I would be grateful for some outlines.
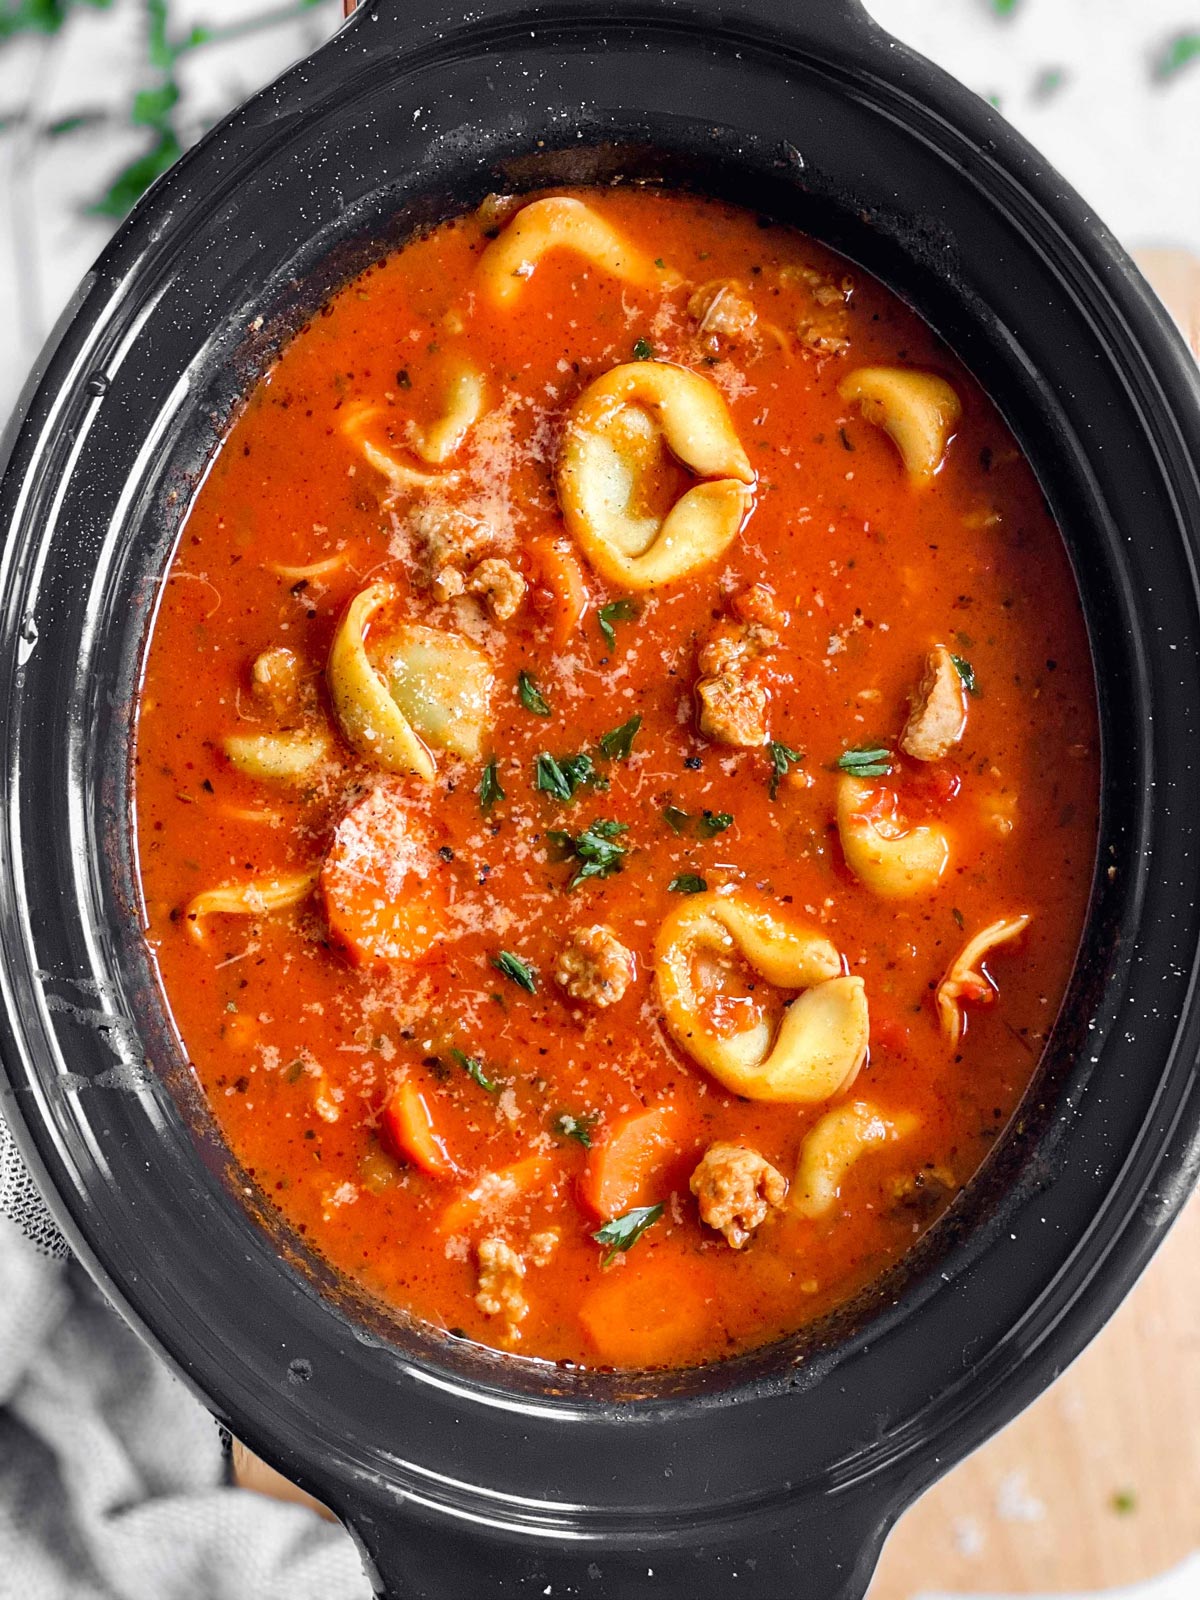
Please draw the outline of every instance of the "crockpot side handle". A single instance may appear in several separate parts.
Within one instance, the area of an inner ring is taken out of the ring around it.
[[[861,0],[790,0],[793,5],[804,4],[803,16],[795,18],[797,26],[807,33],[834,31],[847,24],[860,29],[873,24]],[[787,0],[702,0],[693,8],[725,21],[737,15],[760,19],[775,27],[779,26],[781,4],[787,4]],[[478,18],[495,13],[519,13],[522,9],[521,0],[492,0],[470,7],[472,16]],[[348,18],[357,8],[373,3],[376,11],[384,11],[390,6],[401,6],[406,13],[412,13],[411,0],[343,0],[344,15]],[[681,12],[686,8],[676,0],[652,0],[666,10]],[[441,9],[452,19],[453,11],[451,0],[442,0]]]
[[[773,1600],[863,1600],[895,1511],[849,1493],[747,1514],[732,1530],[727,1523],[713,1538],[693,1527],[672,1535],[660,1530],[642,1543],[625,1537],[595,1544],[565,1530],[561,1535],[518,1538],[473,1520],[432,1519],[396,1501],[377,1516],[359,1506],[349,1519],[378,1600],[528,1600],[540,1597],[594,1596],[594,1600]]]

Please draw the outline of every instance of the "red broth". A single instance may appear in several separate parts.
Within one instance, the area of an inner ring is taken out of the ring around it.
[[[1030,469],[984,393],[920,320],[878,283],[798,233],[699,197],[584,190],[539,243],[536,213],[494,203],[418,238],[345,285],[290,342],[235,420],[187,516],[150,642],[137,728],[136,813],[147,935],[178,1030],[230,1148],[288,1221],[334,1266],[401,1311],[499,1349],[592,1366],[673,1366],[716,1359],[791,1332],[846,1300],[904,1255],[978,1169],[1026,1090],[1064,994],[1086,911],[1097,834],[1098,740],[1089,646],[1068,560]],[[679,544],[696,559],[662,581],[643,582],[670,507],[707,483]],[[939,380],[913,410],[846,380],[877,366]],[[360,648],[384,722],[328,668],[335,637]],[[810,968],[783,971],[719,921],[733,905]],[[564,463],[577,446],[601,498],[564,521]],[[662,441],[693,396],[728,459],[696,461],[696,429]],[[616,422],[589,386],[631,363],[632,403]],[[685,906],[701,933],[678,947],[673,1002],[660,929]],[[969,939],[996,924],[1001,941],[942,983]],[[375,583],[377,604],[356,633],[348,607]]]

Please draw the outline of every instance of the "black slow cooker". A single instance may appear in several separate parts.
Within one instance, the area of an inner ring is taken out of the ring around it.
[[[1200,1164],[1197,1000],[1200,696],[1200,395],[1193,363],[1137,271],[1085,206],[992,109],[874,26],[855,0],[445,0],[369,0],[333,40],[217,127],[146,198],[79,289],[27,388],[4,451],[0,677],[3,1107],[68,1239],[123,1314],[250,1447],[330,1505],[354,1532],[381,1595],[462,1600],[518,1595],[839,1600],[862,1596],[889,1525],[921,1490],[1036,1395],[1081,1349],[1126,1292],[1182,1204]],[[1031,459],[1070,548],[1093,641],[1104,754],[1099,850],[1089,917],[1069,993],[1032,1091],[980,1175],[910,1258],[845,1312],[791,1340],[709,1369],[666,1374],[587,1374],[484,1351],[381,1311],[310,1255],[231,1160],[199,1098],[141,943],[130,829],[130,736],[141,654],[181,515],[237,401],[288,334],[350,273],[418,228],[502,191],[571,182],[669,183],[728,198],[815,234],[882,279],[926,316],[994,396]]]

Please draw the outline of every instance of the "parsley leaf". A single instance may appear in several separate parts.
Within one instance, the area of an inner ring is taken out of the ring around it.
[[[497,761],[491,760],[483,770],[478,791],[481,811],[486,814],[496,802],[507,798],[498,778]]]
[[[492,959],[492,965],[517,985],[531,994],[537,993],[536,975],[533,969],[519,957],[507,951],[502,951]]]
[[[1163,47],[1154,65],[1154,76],[1160,80],[1169,78],[1200,56],[1200,32],[1185,32],[1172,37]]]
[[[535,759],[534,787],[539,791],[545,792],[564,803],[570,802],[581,785],[588,784],[599,790],[608,789],[608,781],[596,770],[591,756],[584,751],[576,755],[556,758],[546,753],[539,754]]]
[[[677,876],[672,880],[668,887],[670,891],[688,894],[694,894],[706,891],[708,886],[706,879],[696,874],[686,873]]]
[[[662,1202],[651,1206],[636,1207],[619,1217],[609,1221],[591,1236],[596,1242],[608,1247],[603,1263],[606,1267],[621,1253],[628,1251],[647,1230],[651,1226],[661,1218],[664,1208]]]
[[[551,708],[531,675],[522,669],[518,677],[518,693],[521,704],[528,711],[537,716],[547,718],[551,716]]]
[[[633,742],[642,724],[642,716],[636,714],[625,723],[601,736],[598,743],[603,754],[610,759],[627,759],[631,753]]]
[[[499,1093],[499,1085],[487,1076],[481,1060],[467,1055],[458,1048],[452,1048],[449,1053],[453,1061],[465,1071],[476,1084],[490,1094]]]
[[[568,892],[586,879],[607,877],[621,870],[628,848],[615,842],[618,836],[627,831],[627,824],[598,818],[591,826],[576,836],[561,830],[548,830],[547,838],[563,853],[561,859],[575,861],[577,865],[567,885]]]
[[[968,660],[961,656],[952,654],[951,660],[967,692],[972,696],[978,696],[979,692],[975,672],[973,666]]]
[[[610,650],[615,648],[616,638],[614,623],[635,620],[640,614],[640,609],[635,602],[627,598],[623,598],[602,605],[598,612],[598,626]]]
[[[728,829],[734,821],[733,815],[726,812],[715,813],[705,808],[697,825],[698,834],[703,839],[709,839]]]
[[[769,795],[772,802],[776,799],[781,778],[785,776],[792,764],[803,762],[804,752],[791,749],[778,740],[772,740],[768,746],[772,764],[772,772],[769,785]]]
[[[853,776],[862,778],[888,775],[892,769],[892,753],[888,748],[857,747],[845,750],[837,760],[836,767]]]
[[[689,813],[669,804],[663,810],[663,818],[667,825],[677,836],[682,834],[692,820]]]
[[[644,337],[639,337],[632,346],[632,353],[635,360],[640,361],[649,361],[654,359],[654,349]]]
[[[592,1133],[597,1118],[593,1115],[577,1116],[564,1112],[555,1117],[551,1125],[553,1132],[562,1137],[575,1140],[586,1149],[592,1149]]]

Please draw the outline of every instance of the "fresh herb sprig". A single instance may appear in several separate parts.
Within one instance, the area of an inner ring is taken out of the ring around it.
[[[663,818],[669,828],[679,837],[691,831],[702,840],[708,840],[727,830],[734,822],[733,814],[726,812],[716,812],[706,809],[697,817],[677,807],[669,805],[663,808]]]
[[[702,876],[691,873],[683,873],[676,876],[668,885],[669,891],[687,894],[695,894],[705,892],[708,887],[707,880]]]
[[[537,791],[547,793],[564,804],[574,800],[577,789],[586,785],[602,791],[609,787],[609,781],[596,769],[592,756],[585,751],[575,755],[556,757],[543,753],[534,758],[534,786]]]
[[[598,819],[576,836],[562,830],[549,830],[546,837],[562,853],[561,859],[575,861],[575,869],[566,886],[569,892],[586,879],[608,877],[622,870],[628,847],[615,842],[628,829],[626,824],[604,819]]]
[[[572,1139],[587,1149],[591,1150],[593,1142],[592,1136],[597,1120],[594,1114],[578,1116],[564,1111],[554,1118],[551,1124],[552,1131],[560,1137]]]
[[[603,755],[612,760],[626,759],[630,756],[635,738],[642,725],[642,718],[640,714],[636,714],[622,724],[599,737],[598,745]]]
[[[508,951],[502,951],[492,958],[492,966],[529,994],[537,993],[537,976],[535,970],[518,956]]]
[[[486,1074],[483,1063],[479,1058],[469,1056],[459,1048],[451,1048],[449,1053],[455,1064],[462,1068],[475,1083],[489,1094],[499,1094],[500,1085]]]
[[[531,674],[522,668],[518,675],[517,691],[520,702],[525,710],[538,717],[549,718],[552,714],[551,708]]]
[[[781,741],[771,740],[768,748],[772,769],[768,789],[770,800],[776,800],[781,779],[786,775],[792,765],[801,763],[804,759],[804,752],[790,748]]]
[[[891,750],[884,747],[856,747],[845,750],[838,759],[836,763],[837,768],[853,777],[864,778],[885,776],[891,773],[893,757]]]
[[[615,623],[635,620],[640,614],[640,609],[635,602],[627,598],[621,598],[602,605],[597,612],[598,625],[609,649],[614,649],[616,645]]]
[[[976,697],[980,694],[974,668],[970,661],[960,655],[952,654],[950,658],[963,685],[969,695]]]
[[[481,811],[486,815],[495,803],[507,798],[499,780],[497,762],[493,760],[483,768],[478,791]]]
[[[596,1242],[608,1248],[602,1265],[607,1266],[619,1255],[631,1249],[647,1230],[662,1217],[664,1209],[662,1202],[651,1206],[636,1207],[619,1217],[610,1220],[591,1236]]]

